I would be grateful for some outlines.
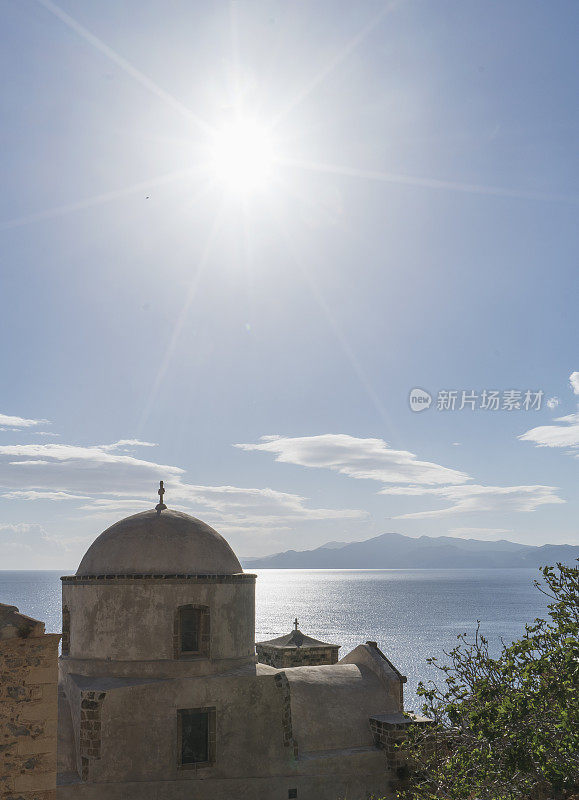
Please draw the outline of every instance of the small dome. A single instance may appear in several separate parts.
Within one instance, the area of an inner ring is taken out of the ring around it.
[[[119,521],[103,532],[92,544],[84,556],[77,571],[77,576],[112,574],[231,574],[243,572],[241,565],[228,543],[218,532],[202,521],[184,513],[165,509],[161,511],[152,510],[136,514]]]

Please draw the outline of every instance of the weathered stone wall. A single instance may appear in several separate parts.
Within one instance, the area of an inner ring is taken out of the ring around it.
[[[433,723],[431,719],[410,713],[405,714],[401,713],[382,715],[374,715],[370,717],[370,727],[376,746],[385,751],[388,766],[393,775],[394,779],[399,779],[404,777],[406,773],[406,754],[401,747],[408,735],[408,728],[410,724],[418,725],[423,728]]]
[[[214,673],[255,662],[255,576],[246,574],[217,576],[187,575],[102,576],[93,578],[73,576],[62,578],[63,606],[68,612],[69,626],[62,658],[74,673],[95,675],[102,669],[109,676],[145,676],[154,674],[158,677]],[[176,613],[180,607],[188,604],[209,608],[207,630],[210,634],[205,658],[176,658],[174,637]]]
[[[305,647],[293,648],[276,648],[258,644],[256,648],[257,650],[257,657],[259,662],[280,669],[289,668],[299,666],[318,666],[334,664],[338,662],[338,647],[316,648]]]
[[[56,800],[57,688],[57,666],[59,635],[44,633],[44,624],[18,613],[17,607],[0,605],[0,800]]]

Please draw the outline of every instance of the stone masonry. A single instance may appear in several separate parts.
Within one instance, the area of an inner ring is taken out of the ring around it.
[[[19,613],[17,607],[0,604],[0,800],[56,800],[57,700],[57,667],[59,634],[45,634],[43,623]]]
[[[88,780],[90,763],[92,759],[101,759],[101,705],[107,693],[101,692],[87,691],[81,693],[80,749],[82,776],[82,780]]]
[[[376,715],[370,717],[370,727],[376,746],[385,751],[388,765],[395,778],[402,778],[406,771],[406,762],[404,750],[400,748],[407,736],[407,731],[410,724],[425,727],[432,724],[432,719],[416,715],[412,712],[406,713],[400,713]]]
[[[338,662],[338,653],[340,645],[323,642],[308,636],[298,629],[298,621],[296,617],[294,628],[289,634],[273,639],[256,643],[257,659],[261,663],[280,669],[302,666],[310,666],[331,665]]]

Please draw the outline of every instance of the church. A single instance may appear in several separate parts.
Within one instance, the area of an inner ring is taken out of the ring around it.
[[[292,635],[259,644],[257,659],[255,637],[255,575],[246,573],[226,540],[210,526],[191,516],[166,508],[161,487],[158,507],[119,521],[97,537],[84,556],[75,575],[62,577],[62,654],[59,661],[58,776],[57,797],[61,800],[316,800],[366,800],[390,795],[398,774],[391,744],[409,720],[403,714],[403,684],[406,680],[373,642],[366,642],[337,661],[338,646],[304,637],[296,624]]]

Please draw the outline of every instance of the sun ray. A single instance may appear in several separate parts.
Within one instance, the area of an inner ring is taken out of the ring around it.
[[[140,84],[197,125],[203,132],[211,134],[213,130],[212,126],[193,112],[183,103],[171,94],[162,88],[149,77],[134,66],[72,17],[51,0],[36,0],[36,2],[51,13],[88,43],[104,55]]]
[[[390,0],[353,38],[313,77],[311,81],[294,96],[272,120],[272,129],[293,110],[298,106],[351,54],[378,25],[386,15],[392,11],[395,6],[399,4],[399,0]]]
[[[191,306],[195,298],[199,283],[207,265],[208,260],[219,231],[226,202],[222,202],[216,213],[213,224],[208,233],[206,242],[196,271],[190,283],[188,293],[180,313],[174,325],[171,336],[141,415],[137,429],[141,433],[150,414],[157,396],[162,381],[168,370]]]
[[[569,195],[527,191],[494,186],[490,186],[418,177],[372,170],[366,170],[344,166],[284,158],[278,158],[276,163],[308,171],[372,180],[388,183],[434,189],[440,189],[459,192],[509,198],[559,202],[577,203],[579,198]]]
[[[310,289],[342,351],[359,381],[364,391],[385,425],[389,436],[392,440],[394,431],[389,415],[359,361],[355,352],[342,332],[329,306],[318,288],[312,275],[296,251],[293,238],[283,224],[279,217],[275,217],[275,223],[286,248]]]
[[[185,170],[181,169],[141,182],[125,188],[103,193],[71,203],[62,205],[9,220],[0,223],[0,231],[24,226],[36,222],[66,216],[72,213],[111,202],[117,199],[139,193],[195,174],[201,166]]]

